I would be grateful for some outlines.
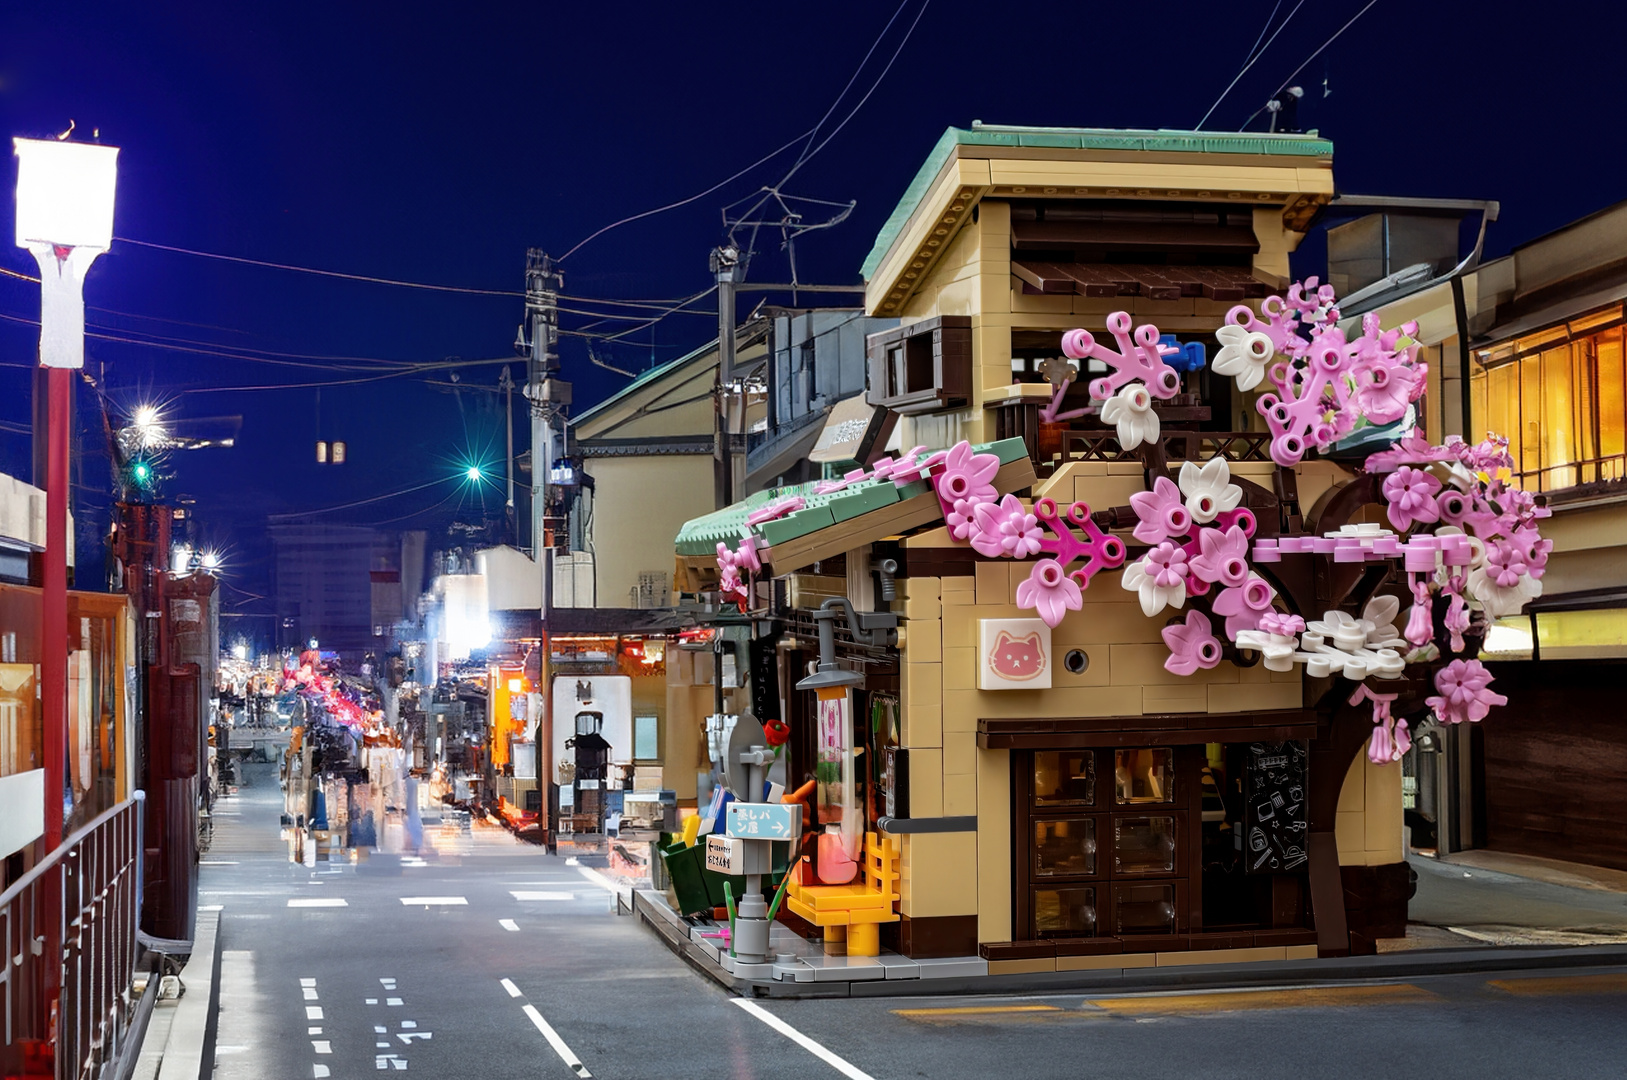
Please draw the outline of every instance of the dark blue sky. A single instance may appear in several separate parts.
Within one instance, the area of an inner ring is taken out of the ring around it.
[[[519,289],[528,245],[560,253],[606,222],[700,191],[779,146],[823,115],[895,8],[892,2],[666,4],[154,3],[9,4],[0,19],[0,117],[5,133],[48,136],[75,122],[122,149],[116,233],[155,243],[354,273],[498,290]],[[1621,198],[1618,59],[1626,15],[1616,6],[1529,8],[1382,0],[1295,80],[1308,89],[1301,119],[1335,141],[1338,186],[1349,192],[1498,198],[1504,211],[1488,243],[1493,254]],[[786,190],[859,204],[848,222],[798,243],[803,280],[850,283],[875,234],[942,128],[971,122],[1190,128],[1237,71],[1272,7],[1271,0],[1226,5],[934,2],[873,98]],[[353,377],[357,373],[174,352],[95,340],[86,351],[118,401],[158,395],[180,416],[244,416],[236,449],[176,455],[168,492],[194,495],[207,535],[240,553],[240,583],[261,592],[266,570],[256,536],[265,514],[334,505],[434,479],[469,449],[502,445],[490,395],[450,394],[418,377],[325,389],[259,391],[183,391]],[[91,317],[113,335],[186,339],[186,347],[418,361],[509,356],[521,310],[519,299],[429,293],[287,273],[118,244],[90,276]],[[784,157],[691,206],[608,233],[565,263],[568,294],[630,299],[683,297],[707,287],[706,253],[720,239],[719,208],[780,177]],[[1235,128],[1366,0],[1313,0],[1304,6],[1213,117],[1210,128]],[[612,362],[635,370],[706,340],[712,321],[682,314],[604,352]],[[28,388],[25,366],[0,368],[0,468],[27,477]],[[604,396],[622,380],[588,364],[576,338],[563,351],[579,404]],[[432,507],[455,490],[450,483],[334,518],[378,522]],[[37,287],[0,278],[0,314],[37,318]],[[0,365],[32,362],[31,327],[0,324]],[[847,101],[867,89],[920,6],[911,0]],[[343,468],[316,467],[311,446],[318,435],[347,441],[351,460]],[[756,280],[784,279],[784,258],[770,242],[751,271]],[[32,273],[32,260],[5,243],[0,267]],[[406,523],[443,526],[457,499]],[[463,370],[465,382],[495,383],[496,367]]]

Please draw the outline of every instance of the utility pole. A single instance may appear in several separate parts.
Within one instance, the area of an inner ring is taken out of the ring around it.
[[[551,695],[548,684],[548,613],[551,605],[552,565],[546,523],[549,481],[552,469],[552,421],[557,410],[570,402],[570,385],[556,378],[560,365],[558,353],[558,294],[563,288],[562,276],[541,249],[528,249],[526,272],[526,324],[522,324],[519,344],[527,358],[527,380],[525,393],[530,405],[532,460],[532,553],[540,579],[538,698],[539,705],[535,741],[541,798],[539,820],[545,841],[552,851],[553,812],[547,784],[553,773]]]
[[[744,272],[738,247],[731,244],[712,250],[709,266],[717,281],[719,362],[717,391],[715,395],[714,452],[714,493],[716,508],[720,509],[734,502],[734,473],[733,450],[729,419],[728,398],[734,375],[736,315],[735,310],[735,290]]]
[[[502,370],[498,386],[499,390],[504,393],[506,432],[505,480],[506,484],[506,521],[510,535],[510,540],[518,546],[517,526],[515,518],[514,481],[514,444],[512,398],[514,386],[509,367],[505,366]]]

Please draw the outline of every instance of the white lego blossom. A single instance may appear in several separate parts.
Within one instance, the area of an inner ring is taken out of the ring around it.
[[[1216,336],[1222,345],[1211,366],[1216,373],[1234,378],[1239,389],[1250,390],[1262,382],[1268,366],[1276,353],[1269,335],[1249,331],[1242,326],[1227,324],[1217,328]]]
[[[1197,524],[1209,524],[1221,513],[1233,510],[1241,503],[1242,493],[1240,486],[1230,483],[1229,464],[1223,456],[1217,456],[1201,467],[1190,461],[1183,463],[1179,475],[1179,487],[1185,497],[1184,504]]]
[[[1119,442],[1124,451],[1132,450],[1144,442],[1155,443],[1160,435],[1160,421],[1158,415],[1152,408],[1152,396],[1144,383],[1130,381],[1117,393],[1103,402],[1100,415],[1104,423],[1115,425]]]

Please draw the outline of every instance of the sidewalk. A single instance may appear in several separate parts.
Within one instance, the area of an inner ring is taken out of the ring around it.
[[[1627,942],[1627,873],[1579,864],[1477,849],[1436,859],[1415,855],[1409,860],[1418,873],[1418,889],[1409,906],[1409,929],[1406,943],[1392,942],[1380,947],[1389,952],[1420,946],[1434,948],[1480,944],[1503,945],[1595,945]]]

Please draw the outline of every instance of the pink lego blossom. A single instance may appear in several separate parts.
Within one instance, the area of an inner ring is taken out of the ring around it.
[[[976,502],[992,502],[998,497],[992,482],[1000,467],[999,458],[992,454],[974,454],[969,442],[962,441],[946,452],[943,462],[943,470],[932,480],[941,501],[952,506],[963,499]]]
[[[1130,503],[1140,520],[1133,530],[1133,535],[1144,543],[1157,544],[1173,536],[1185,535],[1192,527],[1192,516],[1184,504],[1182,494],[1174,482],[1167,477],[1161,476],[1156,479],[1152,491],[1137,492],[1130,495]]]
[[[800,497],[790,497],[779,500],[768,506],[754,512],[747,517],[747,526],[755,526],[771,520],[775,520],[806,507],[806,500]]]
[[[1390,448],[1368,456],[1363,467],[1369,473],[1391,472],[1401,464],[1427,464],[1454,458],[1454,451],[1448,447],[1433,446],[1427,439],[1417,435],[1409,435],[1401,438]]]
[[[1118,347],[1116,351],[1101,344],[1086,330],[1076,329],[1063,334],[1062,347],[1065,356],[1075,360],[1095,359],[1107,364],[1112,374],[1092,380],[1089,388],[1092,399],[1105,401],[1113,397],[1130,382],[1143,381],[1152,395],[1162,399],[1172,398],[1180,389],[1180,374],[1164,361],[1157,328],[1149,324],[1138,325],[1131,334],[1132,319],[1128,313],[1121,311],[1109,314],[1106,324]]]
[[[1225,588],[1217,595],[1211,606],[1213,614],[1226,616],[1225,631],[1228,639],[1235,641],[1239,632],[1261,628],[1261,621],[1270,611],[1275,592],[1262,578],[1251,574],[1245,584],[1239,587]]]
[[[979,503],[974,508],[970,542],[974,549],[988,557],[1008,557],[1022,559],[1039,552],[1044,536],[1035,514],[1026,512],[1015,495],[1008,495],[998,503]]]
[[[1487,716],[1491,707],[1505,705],[1507,698],[1488,689],[1494,677],[1479,660],[1453,660],[1437,672],[1434,680],[1439,696],[1426,697],[1426,702],[1435,712],[1441,723],[1456,724],[1464,721],[1477,722]]]
[[[1222,646],[1214,634],[1209,619],[1200,610],[1194,609],[1189,611],[1183,623],[1178,623],[1162,628],[1161,635],[1172,654],[1164,662],[1165,669],[1180,676],[1189,676],[1199,669],[1212,669],[1218,665],[1222,656]]]
[[[1189,573],[1185,550],[1165,541],[1148,551],[1143,560],[1145,572],[1155,585],[1161,588],[1172,588],[1183,583]]]
[[[1388,501],[1387,516],[1392,525],[1402,531],[1417,523],[1427,523],[1439,520],[1440,510],[1435,498],[1441,487],[1440,482],[1430,473],[1408,466],[1402,466],[1383,480],[1382,493]]]
[[[1499,538],[1487,542],[1485,560],[1487,574],[1498,585],[1504,588],[1515,588],[1527,571],[1525,553],[1519,545],[1509,540]]]
[[[1405,718],[1397,718],[1394,723],[1394,745],[1396,756],[1395,760],[1399,761],[1410,750],[1412,743],[1408,728],[1408,724]]]
[[[1526,564],[1526,571],[1532,578],[1540,580],[1545,572],[1546,563],[1553,547],[1553,540],[1541,537],[1534,528],[1526,527],[1512,530],[1510,536],[1510,543],[1520,551]]]
[[[1277,636],[1292,638],[1303,632],[1306,628],[1305,620],[1301,616],[1273,611],[1261,616],[1257,627],[1260,632]]]
[[[1463,591],[1465,584],[1464,578],[1460,575],[1453,575],[1448,580],[1444,590],[1450,599],[1444,619],[1444,626],[1448,632],[1451,652],[1463,652],[1465,645],[1464,636],[1470,625],[1469,613]]]
[[[1389,424],[1405,416],[1407,406],[1415,397],[1425,382],[1424,376],[1418,370],[1396,363],[1391,359],[1381,359],[1359,362],[1350,373],[1356,384],[1355,399],[1357,405],[1368,420],[1375,425]]]
[[[1433,638],[1432,596],[1428,581],[1421,575],[1415,575],[1412,587],[1414,601],[1403,636],[1409,643],[1418,648],[1428,645]]]
[[[951,510],[945,516],[945,521],[951,533],[957,540],[968,541],[973,537],[976,531],[975,513],[979,506],[985,505],[981,500],[959,499],[954,502]]]
[[[1243,584],[1248,574],[1247,552],[1248,538],[1241,526],[1233,525],[1229,529],[1205,528],[1199,531],[1197,537],[1201,553],[1190,560],[1191,573],[1201,581],[1235,587]]]
[[[1028,579],[1019,584],[1016,591],[1017,607],[1025,609],[1033,609],[1046,624],[1053,628],[1060,624],[1067,610],[1080,610],[1082,606],[1082,593],[1078,584],[1065,572],[1061,563],[1054,559],[1041,559],[1035,563]]]

